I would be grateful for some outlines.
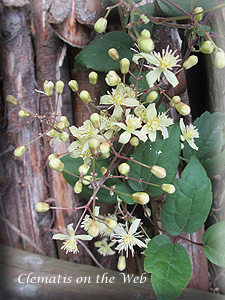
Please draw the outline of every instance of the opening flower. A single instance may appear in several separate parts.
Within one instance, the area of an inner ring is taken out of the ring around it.
[[[198,129],[194,126],[192,124],[185,126],[183,120],[184,119],[180,119],[180,127],[182,134],[180,137],[181,141],[185,141],[186,140],[190,146],[192,148],[197,151],[198,149],[194,142],[194,138],[199,138],[199,136]]]
[[[116,243],[114,242],[110,242],[108,245],[107,240],[105,237],[99,244],[98,247],[100,249],[96,250],[102,255],[105,256],[110,255],[114,255],[115,253],[115,251],[110,248]]]
[[[155,107],[155,106],[154,102],[153,104],[149,104],[149,105],[146,111],[147,115],[147,122],[143,127],[141,130],[141,132],[143,135],[148,134],[149,139],[153,142],[156,140],[156,131],[158,130],[162,132],[163,139],[165,139],[169,137],[167,127],[173,124],[173,120],[167,116],[166,117],[165,113],[159,114],[157,117],[157,111]]]
[[[73,223],[69,224],[67,227],[68,236],[67,234],[54,234],[52,238],[52,239],[61,240],[65,240],[61,248],[62,249],[66,251],[66,255],[69,252],[73,252],[74,254],[78,252],[79,252],[77,245],[77,240],[84,240],[88,241],[92,240],[93,237],[92,237],[88,235],[75,235],[75,232],[73,228]]]

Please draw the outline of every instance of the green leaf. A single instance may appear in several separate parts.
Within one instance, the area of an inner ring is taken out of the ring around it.
[[[181,176],[181,179],[175,179],[174,183],[173,183],[176,189],[175,193],[167,195],[165,204],[163,204],[161,212],[161,220],[164,228],[170,235],[179,235],[181,231],[188,233],[194,233],[203,225],[209,213],[212,202],[212,198],[211,183],[203,167],[196,157],[193,156],[184,170]]]
[[[124,182],[116,186],[115,191],[120,192],[118,193],[114,193],[122,200],[126,203],[132,205],[136,203],[132,200],[131,195],[132,195],[133,191],[129,186],[127,183],[128,182]],[[130,196],[122,195],[125,194],[130,195]],[[124,194],[119,194],[122,193]]]
[[[201,162],[204,167],[206,171],[208,176],[211,178],[218,174],[219,174],[225,170],[225,149],[224,151],[217,155],[211,158],[207,158],[206,160],[202,160]]]
[[[153,175],[149,169],[133,162],[129,162],[131,169],[129,173],[129,177],[140,179],[140,178],[144,181],[159,185],[163,183],[172,183],[174,180],[179,162],[178,158],[180,153],[180,143],[179,139],[180,133],[179,124],[175,124],[169,127],[169,138],[163,140],[161,133],[157,133],[157,137],[155,142],[148,141],[145,143],[140,143],[136,148],[133,155],[134,159],[145,164],[149,166],[157,165],[162,167],[166,169],[167,175],[164,179],[160,179]],[[145,191],[151,196],[158,196],[164,193],[163,192],[160,187],[154,186],[136,181],[128,180],[128,183],[133,190],[138,191]]]
[[[196,31],[196,32],[198,36],[203,36],[201,37],[205,36],[205,32],[203,32],[201,28],[198,27]],[[201,25],[204,30],[208,32],[210,32],[211,28],[210,26],[205,25]]]
[[[146,272],[152,273],[151,278],[151,282],[158,300],[172,300],[179,296],[182,291],[187,285],[190,279],[191,275],[191,263],[188,255],[185,249],[181,245],[177,244],[171,244],[169,237],[165,235],[158,235],[151,240],[148,244],[148,247],[145,251],[146,259],[145,257],[144,268]]]
[[[193,3],[193,7],[191,6],[192,4],[192,0],[186,0],[188,1],[180,0],[173,0],[172,2],[177,5],[188,13],[194,8],[196,3],[198,7],[202,7],[204,11],[205,10],[209,9],[215,6],[218,1],[216,0],[209,0],[211,1],[203,0],[199,0],[201,1],[194,0]],[[173,5],[169,3],[165,0],[157,0],[159,6],[163,12],[164,13],[168,16],[172,17],[176,17],[180,16],[185,15],[185,14]]]
[[[83,67],[85,66],[94,70],[103,72],[107,72],[111,70],[119,70],[120,66],[119,62],[115,61],[109,57],[108,52],[109,48],[113,48],[117,49],[121,59],[125,57],[131,61],[134,53],[130,49],[133,45],[133,41],[131,37],[127,33],[120,31],[110,32],[105,34],[97,39],[93,41],[80,52],[75,58],[75,65],[78,67]]]
[[[204,233],[202,239],[202,241],[205,247],[204,248],[204,252],[207,258],[213,263],[219,266],[224,267],[225,267],[225,221],[223,221],[215,224],[209,227]]]

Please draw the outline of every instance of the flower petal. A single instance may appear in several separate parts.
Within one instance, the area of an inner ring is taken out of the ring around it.
[[[146,112],[147,114],[147,119],[153,118],[157,116],[157,111],[155,107],[155,103],[151,103],[153,104],[149,104],[149,105]]]
[[[185,127],[184,122],[182,117],[180,120],[180,128],[183,135],[185,134]]]
[[[170,84],[174,87],[178,85],[179,84],[179,80],[178,82],[177,78],[174,73],[166,69],[163,71],[166,77]]]
[[[142,248],[143,246],[143,248],[147,248],[147,245],[145,243],[138,239],[134,237],[133,240],[135,243],[137,245]]]
[[[122,104],[126,106],[131,107],[138,106],[139,105],[139,101],[133,98],[126,98],[124,99]]]
[[[198,148],[195,144],[193,140],[189,139],[185,140],[187,141],[191,148],[192,148],[197,151],[198,149]]]
[[[112,104],[112,101],[110,101],[112,97],[109,95],[104,95],[100,97],[100,104],[104,104],[108,105]]]
[[[153,86],[155,82],[160,76],[162,72],[161,71],[159,68],[157,68],[153,71],[150,71],[146,76],[147,84],[148,82],[149,87],[153,87]]]
[[[120,135],[119,142],[123,144],[124,144],[128,143],[131,137],[131,133],[130,133],[126,131],[124,132]]]
[[[73,228],[73,223],[72,223],[68,225],[67,226],[67,231],[70,236],[74,236],[75,232]]]
[[[74,237],[80,240],[88,240],[89,241],[93,239],[93,237],[89,235],[77,235]]]
[[[122,115],[123,111],[120,105],[116,105],[113,112],[112,117],[119,121],[121,121],[122,117]]]
[[[129,230],[128,233],[130,235],[132,235],[136,232],[141,220],[142,219],[135,219],[131,225]]]
[[[70,236],[65,234],[59,234],[61,233],[57,234],[54,234],[52,237],[52,239],[61,240],[67,240],[71,237]]]
[[[137,136],[141,141],[146,142],[147,138],[147,136],[142,134],[140,131],[134,131],[133,134]]]
[[[169,136],[168,131],[166,127],[162,127],[161,131],[163,136],[163,139],[167,139]]]
[[[148,135],[150,140],[153,142],[155,142],[156,138],[156,131],[150,130],[152,131],[149,131]]]

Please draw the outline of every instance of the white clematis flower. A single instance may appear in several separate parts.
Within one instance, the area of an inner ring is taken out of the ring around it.
[[[181,141],[185,141],[186,140],[190,146],[192,148],[197,151],[198,149],[194,142],[194,138],[199,138],[199,136],[198,129],[194,126],[192,124],[185,126],[183,120],[184,119],[180,119],[180,127],[182,134],[180,137]]]

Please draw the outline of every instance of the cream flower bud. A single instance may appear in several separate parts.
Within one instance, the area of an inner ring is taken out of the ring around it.
[[[140,34],[142,37],[151,38],[151,34],[149,30],[145,29],[143,30],[142,30]]]
[[[74,191],[77,195],[78,194],[82,192],[82,183],[79,181],[77,181],[74,186]]]
[[[56,86],[56,93],[58,94],[62,94],[63,93],[64,85],[63,81],[59,80],[61,81],[57,81]]]
[[[49,163],[49,167],[54,170],[62,172],[64,169],[64,165],[58,158],[54,158],[50,160]]]
[[[140,141],[137,137],[132,137],[130,140],[130,144],[135,147],[139,145]]]
[[[108,228],[113,230],[114,229],[115,229],[117,225],[117,221],[115,219],[107,218],[104,220],[104,223]]]
[[[92,154],[94,155],[98,154],[98,153],[100,149],[100,143],[97,139],[93,138],[89,141],[89,148]]]
[[[47,96],[51,96],[53,94],[54,84],[50,81],[45,80],[44,85],[43,85],[45,93]]]
[[[48,136],[52,137],[57,138],[59,135],[58,131],[54,130],[56,129],[52,129],[46,133]]]
[[[183,63],[183,67],[184,69],[188,69],[192,67],[198,63],[198,57],[194,55],[190,55],[192,56],[189,56],[187,60]]]
[[[93,180],[93,176],[87,175],[83,177],[83,179],[82,183],[85,185],[90,185],[91,184]]]
[[[213,52],[214,48],[214,46],[212,42],[208,40],[206,41],[204,41],[201,46],[200,49],[201,52],[205,54],[211,54]]]
[[[174,185],[170,184],[162,184],[161,187],[162,190],[170,194],[173,194],[175,191],[176,190]]]
[[[137,192],[132,194],[132,199],[133,201],[142,205],[147,204],[150,200],[150,198],[148,194],[144,192]]]
[[[125,256],[121,255],[120,255],[118,259],[118,261],[117,266],[118,270],[122,272],[126,267],[126,260]]]
[[[149,53],[154,50],[155,45],[154,44],[153,40],[150,38],[144,36],[140,36],[138,39],[138,45],[141,51],[141,52],[148,53]]]
[[[178,112],[182,115],[185,116],[189,114],[191,110],[190,106],[189,106],[186,104],[182,102],[179,102],[175,107]]]
[[[100,152],[103,154],[111,152],[110,151],[110,144],[106,141],[104,142],[100,145]]]
[[[151,215],[151,210],[148,206],[147,208],[146,206],[144,214],[146,217],[150,217]]]
[[[79,173],[85,175],[88,173],[90,166],[88,164],[85,164],[81,165],[78,169]]]
[[[51,159],[58,158],[59,157],[58,154],[50,154],[48,157],[49,162]]]
[[[73,92],[77,92],[79,89],[79,88],[78,84],[76,80],[71,80],[71,82],[70,80],[68,84],[69,86]]]
[[[55,128],[59,130],[60,131],[64,129],[65,129],[65,123],[61,121],[57,121],[55,125]]]
[[[144,24],[148,24],[150,20],[149,21],[148,17],[143,14],[140,16],[140,23],[146,25]]]
[[[154,166],[151,167],[151,173],[155,175],[156,177],[161,178],[165,178],[166,176],[166,170],[162,167],[154,165]]]
[[[21,157],[25,151],[26,149],[26,147],[24,146],[21,146],[17,147],[14,151],[14,155],[17,157]]]
[[[48,203],[40,202],[38,202],[35,207],[36,211],[39,212],[45,212],[49,211],[50,207]]]
[[[215,62],[214,60],[215,67],[220,68],[224,68],[225,66],[225,55],[224,51],[220,48],[218,48],[217,52],[215,54]]]
[[[158,92],[153,90],[151,91],[150,91],[147,97],[147,101],[150,103],[154,102],[158,97]]]
[[[105,167],[101,167],[100,172],[101,170],[102,175],[103,175],[109,170]]]
[[[93,73],[92,71],[89,75],[89,81],[91,85],[96,85],[97,84],[98,74],[97,73],[93,71]]]
[[[119,165],[118,170],[120,173],[120,174],[125,175],[127,175],[128,174],[130,170],[130,166],[126,163],[123,163]]]
[[[100,231],[100,227],[98,221],[94,220],[92,220],[90,226],[88,230],[88,234],[93,237],[97,237],[99,235]]]
[[[194,14],[198,14],[193,17],[198,21],[202,21],[203,17],[203,8],[201,7],[196,7],[193,12]]]
[[[60,119],[60,121],[64,123],[65,127],[66,128],[67,128],[71,125],[70,124],[66,116],[61,116]]]
[[[98,19],[94,26],[94,30],[98,33],[100,34],[104,32],[106,30],[107,24],[107,19],[102,17]]]
[[[18,114],[20,118],[26,118],[30,116],[29,112],[25,110],[20,110]]]
[[[120,70],[122,74],[127,74],[129,72],[130,62],[127,58],[123,58],[122,60],[121,58],[120,65]]]
[[[181,103],[181,98],[179,96],[175,96],[171,99],[170,106],[172,107],[176,107],[176,106],[180,101]]]
[[[111,48],[110,50],[109,48],[108,54],[112,59],[116,61],[119,60],[119,54],[117,50],[115,48]]]
[[[91,97],[89,92],[85,90],[84,90],[82,91],[81,91],[80,95],[79,95],[82,101],[84,101],[86,103],[91,102]]]
[[[61,134],[60,132],[59,139],[63,142],[64,142],[68,141],[69,137],[69,134],[66,132],[62,132]]]
[[[6,102],[14,106],[18,105],[18,101],[15,97],[11,95],[7,95],[6,100]]]
[[[106,83],[110,86],[114,86],[118,85],[121,81],[121,79],[118,74],[114,71],[109,71],[105,78]]]
[[[90,120],[92,124],[95,128],[99,128],[101,124],[100,119],[100,115],[97,113],[93,113],[92,115],[91,113]]]

